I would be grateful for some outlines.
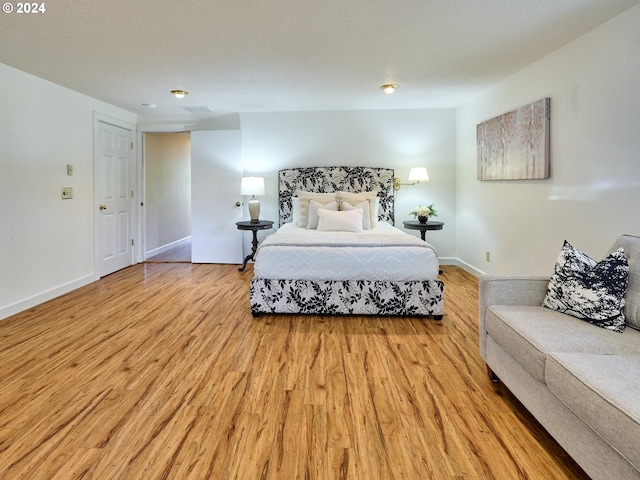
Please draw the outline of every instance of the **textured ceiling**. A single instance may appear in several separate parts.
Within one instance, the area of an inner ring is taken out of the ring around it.
[[[447,108],[459,106],[474,95],[634,5],[640,0],[190,0],[185,1],[151,0],[45,0],[46,12],[36,14],[0,13],[0,62],[137,113],[164,115],[180,113],[201,118],[212,114],[188,113],[181,106],[208,106],[217,113],[239,112],[419,108]],[[385,82],[401,85],[394,95],[385,95],[378,87]],[[184,100],[175,100],[168,91],[178,88],[191,92]],[[157,105],[153,110],[143,107],[144,102]]]

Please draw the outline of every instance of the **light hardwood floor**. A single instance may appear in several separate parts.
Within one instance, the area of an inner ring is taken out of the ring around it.
[[[444,266],[446,312],[442,322],[420,318],[265,316],[254,319],[249,312],[248,292],[252,269],[239,273],[236,266],[151,263],[128,268],[69,294],[0,322],[0,479],[357,479],[368,480],[391,479],[588,479],[502,385],[491,384],[478,353],[477,314],[477,280],[459,268]]]

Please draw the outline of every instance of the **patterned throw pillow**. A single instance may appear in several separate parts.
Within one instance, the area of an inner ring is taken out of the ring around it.
[[[623,311],[628,283],[629,266],[624,250],[620,248],[610,254],[601,261],[597,262],[575,248],[565,240],[562,250],[559,255],[547,291],[543,306],[584,320],[597,326],[617,332],[622,332],[625,327],[625,319]]]

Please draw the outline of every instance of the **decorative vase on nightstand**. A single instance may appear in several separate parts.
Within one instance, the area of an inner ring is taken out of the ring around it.
[[[436,210],[433,203],[427,206],[419,205],[412,211],[409,214],[414,216],[415,219],[417,217],[420,224],[427,224],[429,216],[437,216]]]

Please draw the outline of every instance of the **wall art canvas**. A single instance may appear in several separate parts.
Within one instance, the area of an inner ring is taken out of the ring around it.
[[[504,180],[545,179],[550,177],[550,98],[545,98],[486,121],[477,125],[477,139],[478,163],[477,176],[478,180]]]

